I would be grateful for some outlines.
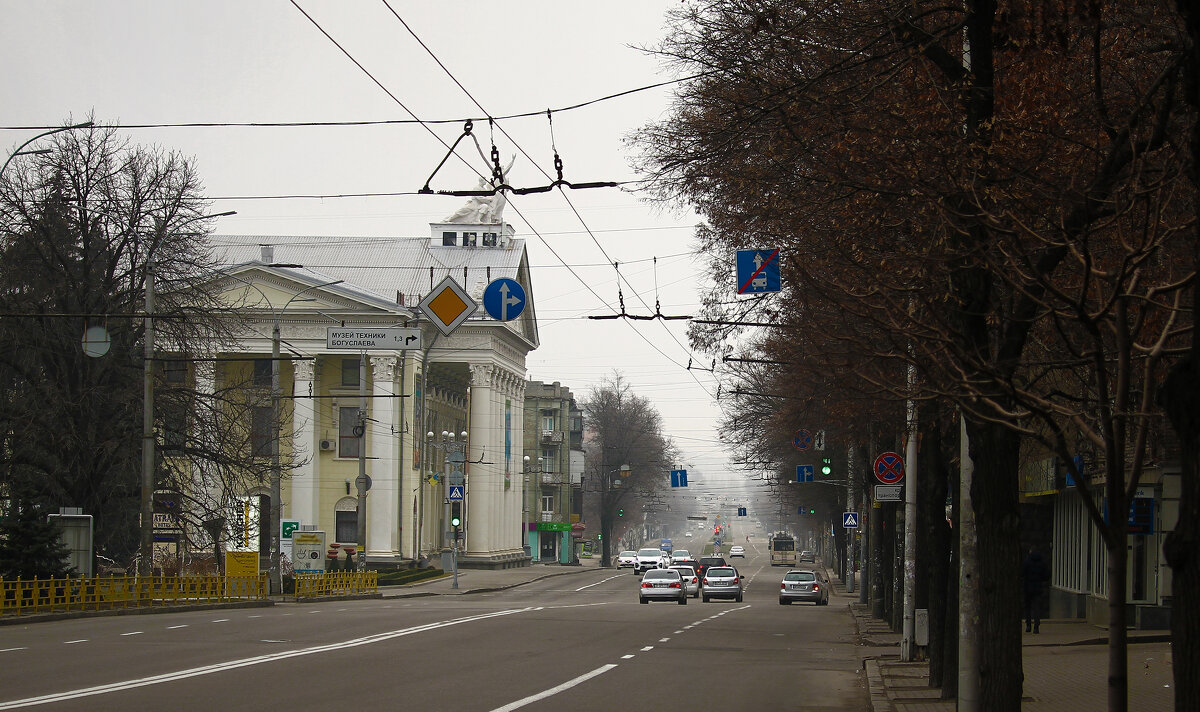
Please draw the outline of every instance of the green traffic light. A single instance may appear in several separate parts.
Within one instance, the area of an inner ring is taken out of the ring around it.
[[[822,458],[822,465],[821,470],[822,474],[827,476],[832,473],[831,458]]]
[[[453,517],[451,521],[452,526],[456,528],[461,526],[461,519],[457,517]]]
[[[624,509],[622,508],[620,509],[618,509],[618,515],[619,517],[623,517],[624,515]]]

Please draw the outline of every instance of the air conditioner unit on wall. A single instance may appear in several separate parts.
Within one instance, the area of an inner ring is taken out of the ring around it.
[[[333,451],[335,448],[335,442],[330,439],[321,439],[319,445],[321,451]]]

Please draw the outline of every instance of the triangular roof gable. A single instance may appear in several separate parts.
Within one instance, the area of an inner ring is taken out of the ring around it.
[[[214,275],[214,281],[226,283],[222,290],[229,303],[243,306],[248,309],[283,310],[294,312],[309,312],[324,311],[361,313],[376,311],[380,313],[405,319],[414,318],[411,309],[380,298],[373,293],[343,282],[314,271],[270,266],[257,260],[232,266]]]

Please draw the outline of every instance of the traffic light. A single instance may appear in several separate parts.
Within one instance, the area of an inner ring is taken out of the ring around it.
[[[809,508],[808,512],[810,515],[814,515],[815,513],[815,508]]]
[[[624,515],[624,509],[620,507],[617,511],[618,517],[623,517]]]
[[[831,458],[827,457],[822,458],[821,474],[827,477],[832,474]]]
[[[462,506],[461,502],[451,502],[451,516],[450,523],[457,530],[462,524]]]

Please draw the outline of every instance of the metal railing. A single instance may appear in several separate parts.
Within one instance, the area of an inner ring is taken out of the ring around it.
[[[378,593],[378,571],[337,571],[325,573],[295,573],[295,599],[320,597]]]
[[[265,600],[267,596],[267,578],[264,574],[256,576],[183,575],[179,576],[137,576],[0,580],[0,615],[131,608],[254,600]]]

